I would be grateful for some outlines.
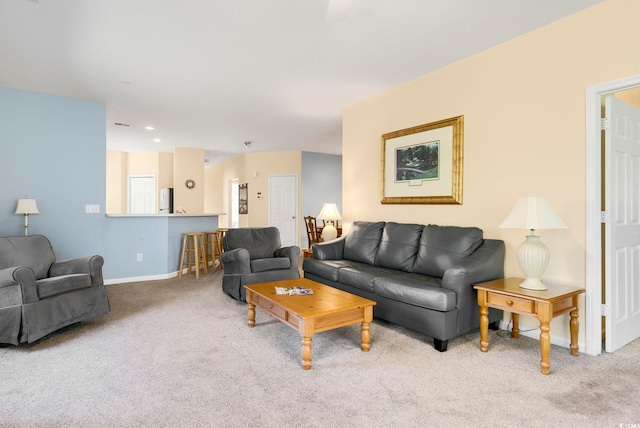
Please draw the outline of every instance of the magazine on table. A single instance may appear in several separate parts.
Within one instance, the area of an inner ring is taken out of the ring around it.
[[[311,289],[300,286],[294,286],[292,287],[275,287],[276,294],[281,295],[309,295],[313,294],[313,290]]]

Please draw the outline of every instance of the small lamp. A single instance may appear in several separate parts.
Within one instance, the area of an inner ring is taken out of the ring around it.
[[[328,223],[324,226],[321,235],[324,242],[329,241],[335,239],[337,236],[337,230],[334,224],[334,221],[341,220],[342,218],[338,210],[336,203],[324,203],[323,207],[320,213],[316,218],[328,221]]]
[[[28,216],[31,214],[39,214],[39,210],[38,210],[36,202],[34,199],[29,199],[27,195],[24,199],[18,199],[15,214],[24,214],[24,228],[25,236],[29,235],[28,234]]]
[[[541,280],[549,260],[549,252],[547,246],[540,241],[540,237],[535,235],[535,229],[566,229],[567,225],[561,220],[543,197],[524,197],[518,199],[515,206],[509,215],[499,227],[504,228],[517,228],[530,229],[531,233],[518,248],[518,261],[525,278],[519,287],[532,290],[548,290]]]

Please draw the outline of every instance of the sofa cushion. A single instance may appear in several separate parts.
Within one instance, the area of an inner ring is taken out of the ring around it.
[[[42,279],[36,281],[36,286],[39,298],[41,299],[59,294],[78,289],[90,287],[91,285],[91,279],[89,274],[72,274]]]
[[[261,272],[272,270],[283,269],[289,269],[291,265],[290,258],[279,257],[277,258],[273,258],[255,259],[250,261],[251,271],[252,273]]]
[[[354,263],[352,266],[344,267],[338,270],[338,282],[371,292],[373,292],[373,282],[374,278],[381,276],[397,275],[401,272],[385,268],[371,266],[363,263]]]
[[[474,227],[440,226],[435,225],[428,225],[423,229],[418,252],[412,272],[441,278],[446,270],[455,265],[458,261],[471,254],[483,243],[483,233],[481,229]]]
[[[443,289],[440,285],[441,279],[425,276],[411,275],[396,275],[392,276],[377,277],[373,281],[373,290],[375,294],[389,299],[398,301],[416,306],[443,312],[454,310],[456,307],[456,294],[453,290],[447,289]]]
[[[21,266],[27,266],[33,269],[36,279],[46,278],[50,267],[55,261],[55,257],[50,242],[45,236],[39,235],[33,235],[24,237],[10,237],[0,238],[0,269]]]
[[[346,260],[322,260],[311,258],[305,258],[303,261],[303,269],[304,271],[325,279],[336,282],[338,281],[338,271],[342,268],[348,267],[354,264],[354,262],[350,262]]]
[[[413,267],[418,250],[418,246],[424,226],[416,224],[401,224],[393,222],[387,222],[383,230],[379,249],[375,261],[375,265],[407,272],[411,272]]]
[[[231,250],[241,248],[245,248],[249,253],[250,260],[259,259],[270,258],[274,256],[275,251],[281,247],[280,235],[278,229],[274,227],[269,227],[265,228],[239,228],[229,229],[226,233],[223,239],[225,250]]]
[[[351,226],[345,239],[344,250],[344,257],[345,259],[374,265],[380,242],[385,222],[366,222],[356,221]]]

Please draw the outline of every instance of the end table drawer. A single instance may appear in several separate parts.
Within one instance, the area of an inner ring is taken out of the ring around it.
[[[520,311],[528,313],[535,313],[535,302],[531,300],[510,296],[499,294],[492,293],[488,293],[488,304],[492,305],[498,305],[507,308],[507,310],[511,308]]]

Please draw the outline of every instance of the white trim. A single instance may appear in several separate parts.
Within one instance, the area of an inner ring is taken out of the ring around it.
[[[585,317],[586,322],[585,343],[586,341],[585,352],[594,356],[602,353],[602,332],[601,315],[602,293],[601,285],[602,271],[602,258],[601,219],[600,215],[601,207],[601,129],[600,125],[601,107],[601,97],[607,94],[625,90],[640,86],[640,74],[613,81],[587,87],[586,92],[586,282],[585,286],[586,290]]]
[[[104,284],[107,285],[135,282],[147,281],[160,280],[172,278],[177,277],[179,271],[175,271],[166,274],[154,275],[135,277],[123,278],[104,280]],[[186,268],[184,271],[186,272]]]

